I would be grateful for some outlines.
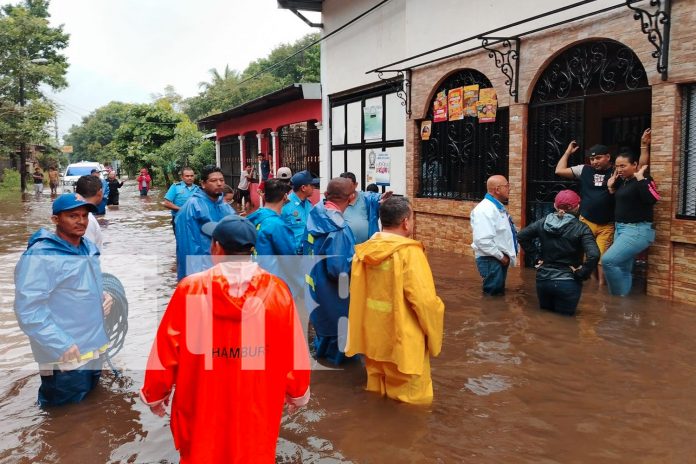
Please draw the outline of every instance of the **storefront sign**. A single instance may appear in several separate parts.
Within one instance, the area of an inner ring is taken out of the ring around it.
[[[433,122],[443,122],[447,121],[448,117],[447,108],[447,91],[443,91],[438,93],[433,104]]]
[[[479,94],[479,100],[477,104],[479,123],[484,123],[495,122],[497,110],[497,96],[494,88],[488,88],[486,89],[480,89]]]
[[[448,105],[449,121],[460,120],[464,118],[463,95],[463,88],[461,87],[449,89],[448,98]]]
[[[426,141],[430,139],[430,136],[432,127],[432,123],[430,120],[426,120],[421,122],[421,127],[420,132],[421,140]]]
[[[467,117],[477,117],[478,115],[476,104],[479,99],[479,84],[467,86],[463,86],[463,97],[464,115]]]
[[[382,185],[386,186],[390,185],[390,157],[389,153],[385,152],[381,152],[376,155],[375,172],[375,183],[378,185]]]
[[[364,140],[382,140],[383,113],[383,109],[381,104],[377,105],[372,105],[363,107],[364,121]]]

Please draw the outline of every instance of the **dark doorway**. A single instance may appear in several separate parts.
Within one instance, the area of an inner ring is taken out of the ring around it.
[[[226,184],[227,184],[234,188],[238,185],[240,174],[240,143],[238,135],[220,139],[220,166],[223,172]]]
[[[577,183],[555,176],[555,166],[571,140],[576,140],[582,149],[570,159],[570,166],[586,163],[585,155],[588,148],[595,144],[607,145],[613,155],[624,146],[638,153],[641,133],[650,125],[651,93],[644,68],[633,51],[619,42],[608,40],[596,40],[582,43],[569,48],[554,59],[541,76],[534,89],[530,103],[529,114],[526,189],[526,224],[530,224],[553,211],[553,200],[558,191],[569,188],[577,190]]]

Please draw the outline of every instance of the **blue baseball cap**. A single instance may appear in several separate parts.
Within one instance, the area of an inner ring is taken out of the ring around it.
[[[255,245],[257,236],[256,229],[254,225],[249,219],[235,215],[230,215],[225,217],[218,222],[209,222],[203,225],[201,229],[203,233],[219,243],[225,250],[232,251],[241,251],[249,249]]]
[[[304,185],[310,185],[319,186],[321,179],[314,177],[309,171],[305,170],[296,173],[291,177],[290,181],[293,187],[298,187]]]
[[[64,193],[57,197],[52,204],[52,214],[54,215],[80,207],[87,206],[90,212],[96,212],[97,210],[96,206],[91,203],[85,201],[81,195],[74,193]]]

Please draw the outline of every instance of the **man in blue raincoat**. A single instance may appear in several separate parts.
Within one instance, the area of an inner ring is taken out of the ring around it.
[[[80,402],[97,384],[101,373],[102,355],[108,347],[108,340],[104,327],[103,318],[110,310],[113,299],[103,293],[98,249],[92,242],[83,238],[88,224],[88,213],[97,209],[74,192],[60,195],[53,203],[51,219],[56,226],[55,234],[43,228],[33,234],[15,269],[15,295],[14,310],[20,326],[29,338],[34,358],[39,364],[41,379],[38,398],[41,407]]]
[[[337,366],[346,358],[339,343],[339,325],[341,318],[347,318],[349,304],[348,295],[349,283],[348,278],[350,271],[355,242],[353,234],[343,217],[343,213],[356,194],[350,179],[336,178],[330,181],[325,192],[325,202],[317,205],[311,210],[307,224],[307,230],[304,241],[304,254],[321,258],[306,277],[308,295],[307,302],[314,302],[315,307],[310,309],[310,320],[315,330],[316,336],[314,342],[317,358],[325,358]]]
[[[281,214],[284,221],[289,225],[293,232],[298,254],[302,254],[302,241],[304,237],[308,217],[313,206],[310,200],[315,188],[319,188],[320,178],[314,178],[310,172],[306,170],[298,172],[291,177],[290,181],[293,192],[288,195],[288,203],[283,206]]]
[[[265,205],[247,217],[255,225],[257,232],[257,237],[254,254],[256,260],[266,271],[279,277],[288,284],[295,295],[298,291],[300,283],[296,266],[299,260],[297,256],[293,233],[289,226],[284,222],[280,215],[281,209],[288,199],[287,194],[289,187],[286,183],[279,179],[271,179],[265,182]],[[295,256],[295,261],[288,257],[284,260],[281,256]]]
[[[379,209],[380,201],[385,200],[391,197],[393,192],[389,191],[382,194],[371,192],[364,192],[357,189],[358,185],[355,174],[351,172],[345,172],[339,176],[350,180],[355,192],[355,196],[346,209],[344,213],[344,217],[354,235],[356,244],[360,244],[368,240],[374,233],[379,231]]]
[[[225,182],[221,168],[210,165],[203,168],[201,172],[201,190],[195,192],[176,214],[175,223],[175,228],[177,263],[177,279],[181,280],[188,275],[209,269],[212,265],[210,254],[211,239],[201,231],[202,226],[209,222],[218,222],[224,217],[235,213],[231,206],[224,202],[222,194]]]

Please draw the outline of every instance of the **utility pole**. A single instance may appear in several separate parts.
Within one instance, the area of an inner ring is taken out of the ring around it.
[[[20,146],[20,165],[19,167],[21,180],[20,178],[21,191],[23,194],[26,190],[26,179],[27,175],[26,164],[26,144],[23,136]],[[21,73],[19,76],[19,102],[22,113],[22,118],[26,117],[24,114],[25,100],[24,81],[24,77]]]
[[[54,123],[55,135],[56,146],[60,146],[59,134],[58,130],[57,111],[54,119]]]

